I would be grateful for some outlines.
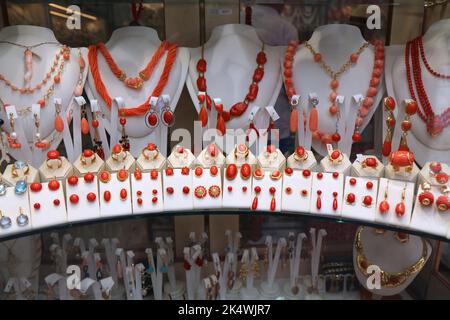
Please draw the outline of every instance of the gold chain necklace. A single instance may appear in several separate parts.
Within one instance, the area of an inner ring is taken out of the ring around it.
[[[428,253],[427,244],[423,238],[422,240],[423,247],[421,256],[417,262],[398,273],[390,273],[380,269],[381,273],[381,286],[388,288],[394,288],[399,286],[402,284],[412,275],[419,272],[423,267],[425,265]],[[356,260],[358,269],[365,277],[369,277],[371,274],[367,272],[367,269],[372,263],[368,261],[365,255],[361,239],[361,234],[365,227],[360,227],[356,235],[355,247],[357,252]]]

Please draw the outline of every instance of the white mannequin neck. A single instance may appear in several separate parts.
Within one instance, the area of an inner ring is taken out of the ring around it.
[[[253,42],[259,43],[261,42],[256,31],[254,27],[242,24],[227,24],[218,26],[213,29],[210,38],[207,42],[214,42],[220,39],[225,36],[230,35],[240,36],[245,37],[249,39]]]
[[[450,41],[450,19],[443,19],[445,20],[440,20],[430,26],[429,28],[423,36],[423,41],[428,42],[435,41],[441,38],[445,38],[445,40]]]
[[[154,44],[158,46],[161,42],[155,29],[147,27],[141,26],[128,26],[130,27],[125,27],[117,29],[113,32],[110,38],[107,43],[107,45],[113,45],[123,42],[123,40],[132,38],[137,39],[142,42],[143,38]]]
[[[357,27],[351,25],[343,24],[328,24],[316,28],[309,40],[310,43],[318,44],[320,47],[315,49],[323,49],[322,45],[326,46],[325,48],[333,47],[334,48],[353,46],[355,43],[359,44],[366,41],[363,37],[360,31]]]
[[[29,46],[33,45],[39,42],[58,42],[52,30],[43,27],[35,26],[18,25],[16,26],[11,26],[0,29],[0,40],[14,41],[17,39],[20,39],[20,44],[24,45]]]

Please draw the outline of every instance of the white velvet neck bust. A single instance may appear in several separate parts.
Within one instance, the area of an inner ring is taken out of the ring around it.
[[[152,28],[139,26],[119,28],[114,31],[109,40],[105,44],[116,63],[129,76],[136,76],[147,64],[161,43],[156,31]],[[129,88],[122,82],[117,79],[110,69],[102,55],[98,53],[98,66],[103,80],[111,98],[122,97],[127,108],[135,107],[143,102],[150,96],[161,76],[167,56],[167,51],[162,57],[155,68],[149,80],[145,81],[141,89],[137,90]],[[150,142],[160,143],[156,139],[155,134],[167,135],[167,128],[160,123],[156,129],[147,127],[144,121],[144,116],[127,117],[126,131],[130,139],[131,152],[135,157]],[[189,58],[189,53],[186,49],[178,47],[176,59],[172,67],[168,81],[162,93],[169,95],[171,99],[170,106],[173,111],[177,105],[185,80]],[[105,124],[107,131],[110,131],[110,111],[103,100],[97,92],[91,73],[89,73],[86,89],[89,99],[97,99],[103,113],[107,115]],[[120,136],[120,132],[114,133]]]
[[[396,148],[399,144],[401,132],[400,126],[401,122],[404,118],[404,109],[403,100],[411,98],[407,80],[405,62],[405,45],[389,47],[386,53],[386,81],[388,94],[394,97],[397,103],[396,112],[397,123],[393,139],[393,148]],[[441,134],[432,138],[428,133],[426,129],[426,125],[417,114],[411,117],[412,127],[408,136],[408,142],[410,149],[414,152],[417,163],[422,166],[428,161],[432,160],[450,163],[450,139],[448,139],[450,132],[449,127],[445,128]],[[430,27],[423,37],[423,44],[426,57],[431,67],[438,72],[445,74],[450,74],[450,19],[446,19],[437,22]],[[440,114],[445,110],[450,107],[450,80],[443,79],[435,77],[428,72],[421,59],[422,80],[429,100],[435,113]],[[418,100],[419,108],[420,104]]]
[[[244,100],[252,81],[253,73],[257,65],[256,60],[257,53],[262,50],[262,43],[253,27],[240,24],[228,24],[214,28],[209,39],[204,46],[204,57],[207,62],[206,80],[207,84],[207,93],[212,99],[217,98],[221,99],[225,110],[228,111],[236,103]],[[247,129],[249,124],[249,117],[251,110],[254,106],[263,107],[274,104],[277,98],[282,84],[281,80],[281,70],[279,62],[281,51],[279,47],[265,46],[264,50],[268,59],[264,67],[264,77],[259,83],[259,90],[256,100],[252,102],[242,116],[235,118],[226,123],[227,129]],[[191,56],[186,84],[192,100],[199,113],[200,109],[198,103],[198,92],[196,82],[198,76],[196,65],[201,56],[201,47],[190,49]],[[270,119],[267,117],[267,126]]]
[[[330,83],[332,79],[327,75],[319,64],[315,62],[312,54],[305,46],[300,45],[295,55],[293,63],[293,80],[297,94],[301,96],[299,107],[309,110],[309,104],[308,95],[313,92],[317,94],[319,101],[318,109],[319,113],[318,129],[322,132],[331,134],[335,132],[337,118],[329,114],[328,109],[330,105],[329,96],[331,92]],[[308,41],[313,48],[322,55],[322,59],[336,71],[347,61],[350,55],[358,50],[366,41],[357,27],[344,24],[331,24],[321,26],[316,29]],[[341,107],[341,120],[339,124],[345,126],[347,115],[358,110],[352,103],[352,96],[358,94],[365,96],[368,89],[374,63],[374,47],[370,45],[360,55],[357,63],[352,66],[338,78],[339,84],[337,91],[338,95],[344,96],[344,102]],[[383,80],[378,87],[378,93],[374,98],[374,104],[370,109],[361,127],[362,132],[372,117],[383,95]],[[327,154],[326,146],[319,141],[313,140],[312,145],[315,150],[323,156]],[[341,141],[350,139],[354,129],[354,123],[347,123],[347,133],[341,137]]]
[[[18,25],[4,28],[0,30],[0,41],[7,41],[26,46],[33,46],[37,44],[47,42],[51,43],[32,48],[32,52],[36,55],[33,58],[31,88],[41,81],[49,70],[61,45],[58,42],[52,30],[43,27]],[[62,98],[61,108],[67,112],[71,108],[74,96],[73,92],[78,83],[79,74],[78,53],[76,48],[71,49],[71,59],[65,63],[64,71],[61,76],[61,82],[55,86],[54,92],[49,98],[45,107],[40,109],[40,133],[42,139],[48,139],[55,132],[54,128],[55,110],[53,102],[54,98]],[[24,56],[25,48],[5,43],[0,43],[0,71],[9,80],[20,87],[24,84],[25,61]],[[16,106],[17,111],[30,107],[43,97],[53,80],[52,78],[41,90],[37,90],[31,94],[22,94],[13,91],[0,82],[0,96],[4,103]],[[22,124],[27,140],[31,144],[36,131],[32,111],[21,117]],[[54,140],[49,149],[55,149],[63,137],[58,134],[58,138]],[[87,50],[82,48],[82,54],[87,65]],[[86,67],[81,85],[83,85],[87,71]],[[44,160],[44,155],[40,161],[33,162],[38,165]],[[11,154],[15,154],[14,149]]]

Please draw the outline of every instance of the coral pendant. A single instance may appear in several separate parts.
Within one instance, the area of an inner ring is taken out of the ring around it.
[[[85,135],[87,135],[89,132],[89,124],[86,118],[83,117],[81,121],[81,132]]]
[[[290,129],[291,133],[295,133],[297,132],[298,122],[298,110],[295,108],[293,108],[290,115]]]
[[[54,122],[55,130],[60,133],[63,132],[64,128],[64,123],[62,117],[59,115],[57,115]]]

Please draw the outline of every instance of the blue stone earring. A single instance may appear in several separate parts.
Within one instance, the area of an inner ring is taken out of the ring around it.
[[[23,179],[21,179],[17,181],[14,189],[15,193],[19,195],[24,194],[27,190],[27,184],[25,180]]]
[[[23,210],[21,206],[20,208],[20,213],[16,220],[18,225],[18,226],[23,227],[29,224],[29,220],[28,216],[23,213]]]
[[[11,227],[12,223],[11,219],[8,217],[3,215],[3,214],[0,210],[0,227],[3,229],[7,229]]]

